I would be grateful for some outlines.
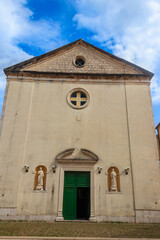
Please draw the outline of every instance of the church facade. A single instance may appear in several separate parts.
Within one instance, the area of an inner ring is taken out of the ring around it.
[[[1,117],[0,130],[0,219],[43,220],[52,221],[75,220],[87,219],[91,221],[151,222],[160,222],[160,168],[150,92],[150,84],[153,74],[146,70],[100,49],[80,39],[74,42],[42,55],[4,69],[7,79],[6,89]]]

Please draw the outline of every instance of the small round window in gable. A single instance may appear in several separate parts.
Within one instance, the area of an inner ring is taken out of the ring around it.
[[[74,62],[74,65],[77,67],[81,68],[84,67],[85,63],[86,62],[84,57],[79,56],[77,57],[76,58]]]

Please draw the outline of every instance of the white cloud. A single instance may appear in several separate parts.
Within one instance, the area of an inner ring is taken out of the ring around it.
[[[33,12],[26,6],[27,0],[6,0],[4,1],[0,1],[0,92],[0,96],[4,94],[1,93],[4,92],[5,84],[5,77],[3,72],[3,68],[7,67],[32,57],[32,56],[28,54],[19,47],[20,43],[26,44],[31,47],[37,47],[44,51],[48,51],[53,49],[65,43],[61,39],[61,33],[59,24],[50,19],[49,20],[41,19],[37,21],[33,21]],[[1,99],[0,103],[1,105],[2,101]]]
[[[137,64],[155,73],[155,76],[152,81],[152,94],[154,103],[160,103],[160,72],[159,68],[160,62],[160,0],[125,0],[121,1],[117,0],[76,0],[75,5],[76,3],[77,13],[73,19],[77,24],[77,28],[84,28],[90,31],[94,40],[98,41],[104,46],[111,49],[115,55],[119,56]]]

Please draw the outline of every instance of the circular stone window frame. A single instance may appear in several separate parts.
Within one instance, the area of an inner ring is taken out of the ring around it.
[[[76,88],[72,89],[69,93],[68,91],[67,98],[67,102],[69,105],[70,106],[73,108],[78,110],[86,108],[89,104],[90,100],[90,96],[89,94],[85,89],[81,88]],[[78,107],[74,105],[71,101],[71,95],[75,92],[81,92],[85,94],[86,96],[86,103],[83,105]]]
[[[85,57],[81,56],[77,56],[77,57],[73,59],[73,65],[78,68],[83,68],[85,66],[86,62],[86,61]],[[82,59],[84,62],[85,63],[81,66],[78,66],[76,63],[77,58],[78,59]]]

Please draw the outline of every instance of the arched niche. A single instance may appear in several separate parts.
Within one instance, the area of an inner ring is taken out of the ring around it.
[[[33,190],[36,191],[40,191],[38,190],[45,191],[46,189],[46,183],[47,169],[44,165],[39,165],[35,168],[34,177],[34,185]],[[43,179],[43,189],[39,189],[37,188],[38,184],[38,179],[39,171],[42,170],[44,174]]]
[[[117,167],[113,166],[112,166],[108,168],[107,173],[108,177],[107,175],[108,179],[108,191],[111,192],[112,192],[111,185],[111,175],[112,169],[116,174],[116,178],[117,190],[114,192],[118,192],[116,191],[120,192],[120,178],[119,169]]]

